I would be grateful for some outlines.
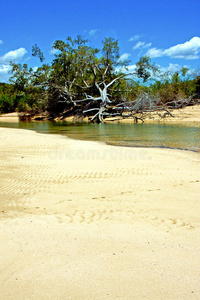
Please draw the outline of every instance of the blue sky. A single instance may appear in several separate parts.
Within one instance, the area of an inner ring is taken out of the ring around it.
[[[11,60],[17,63],[26,63],[31,67],[36,67],[40,65],[38,59],[31,56],[31,51],[34,44],[38,45],[44,53],[47,62],[52,62],[53,56],[50,51],[52,45],[55,40],[60,39],[64,40],[68,36],[75,37],[80,34],[89,40],[92,46],[101,47],[102,38],[111,36],[119,41],[120,51],[122,60],[126,58],[131,60],[130,69],[133,69],[135,64],[141,56],[146,54],[150,56],[155,63],[164,71],[170,70],[174,71],[186,66],[192,69],[200,69],[200,0],[176,0],[160,1],[156,0],[146,1],[142,0],[138,1],[130,0],[117,1],[105,0],[98,1],[92,0],[78,0],[70,1],[59,0],[55,1],[49,0],[28,0],[0,0],[0,82],[5,82],[8,80],[9,62]]]

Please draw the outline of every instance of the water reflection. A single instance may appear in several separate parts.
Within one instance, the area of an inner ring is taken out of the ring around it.
[[[66,135],[71,138],[83,140],[87,140],[102,141],[114,145],[141,147],[166,147],[191,150],[200,151],[200,135],[199,128],[195,126],[188,126],[168,124],[75,124],[63,122],[20,122],[18,123],[0,123],[0,126],[4,127],[19,128],[33,130],[41,133],[58,134]]]

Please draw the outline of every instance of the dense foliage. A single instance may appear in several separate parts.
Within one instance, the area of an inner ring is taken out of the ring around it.
[[[134,102],[143,93],[147,93],[156,99],[157,105],[162,104],[169,104],[169,107],[173,103],[182,99],[195,98],[200,98],[200,77],[196,74],[189,76],[189,70],[183,67],[180,72],[176,72],[172,74],[161,74],[148,57],[142,57],[137,64],[135,72],[132,76],[125,76],[128,72],[127,67],[130,61],[120,61],[120,50],[118,45],[118,41],[112,38],[105,38],[102,42],[102,49],[93,48],[89,46],[88,41],[83,39],[80,35],[73,39],[69,36],[65,41],[59,40],[55,41],[52,47],[55,53],[53,61],[50,65],[46,64],[43,53],[37,45],[33,46],[32,55],[38,57],[42,65],[35,71],[26,64],[16,64],[11,62],[11,73],[10,84],[4,83],[0,83],[0,113],[6,113],[14,111],[24,111],[34,113],[46,112],[53,117],[70,110],[72,114],[76,112],[83,106],[92,112],[94,102],[98,102],[99,95],[105,86],[108,90],[106,104],[110,103],[111,99],[115,104],[121,101],[125,101]],[[81,102],[91,98],[93,101],[89,108],[88,102]],[[112,85],[108,84],[112,81]]]

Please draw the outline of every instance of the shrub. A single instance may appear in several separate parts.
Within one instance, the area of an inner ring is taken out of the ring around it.
[[[11,112],[15,110],[15,106],[16,102],[15,96],[9,96],[5,94],[1,94],[0,97],[0,113],[7,113]]]

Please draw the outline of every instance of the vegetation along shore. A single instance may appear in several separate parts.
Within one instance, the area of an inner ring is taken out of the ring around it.
[[[101,49],[91,47],[88,42],[79,35],[75,38],[68,37],[65,41],[57,39],[53,44],[54,58],[51,64],[47,64],[43,53],[37,45],[32,46],[32,55],[39,59],[41,66],[35,69],[29,68],[27,64],[18,64],[11,62],[11,74],[10,83],[0,83],[0,113],[20,112],[22,119],[46,119],[50,120],[71,118],[75,121],[86,120],[90,122],[104,122],[119,119],[132,119],[136,122],[142,122],[154,118],[164,120],[175,115],[170,111],[199,103],[200,93],[200,79],[198,70],[192,72],[184,67],[178,72],[164,73],[146,56],[141,57],[131,73],[128,67],[130,62],[126,60],[120,60],[120,51],[117,40],[110,37],[103,40]]]

